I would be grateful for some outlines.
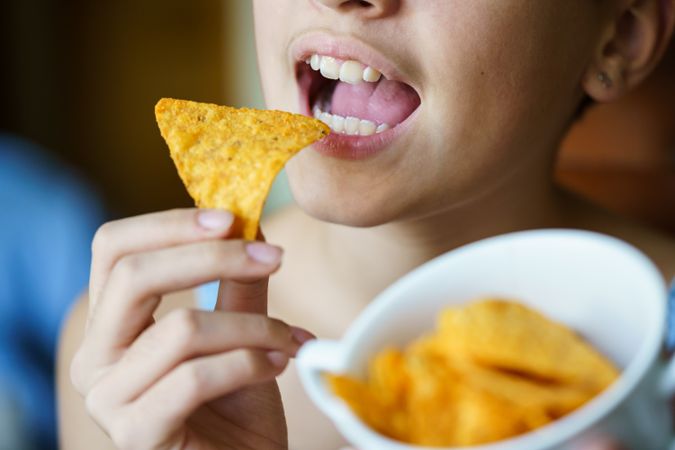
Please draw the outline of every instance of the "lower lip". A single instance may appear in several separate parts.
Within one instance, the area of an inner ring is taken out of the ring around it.
[[[351,160],[362,160],[370,158],[383,152],[390,147],[391,143],[405,133],[416,114],[419,109],[419,106],[415,111],[402,122],[390,129],[370,136],[353,136],[332,132],[326,137],[311,146],[314,150],[323,155],[340,159]],[[306,94],[301,94],[302,113],[311,117],[313,116],[310,110],[309,100]]]

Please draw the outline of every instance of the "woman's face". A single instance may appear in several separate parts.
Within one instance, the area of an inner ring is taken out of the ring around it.
[[[389,0],[354,1],[334,0],[254,0],[257,45],[263,88],[268,107],[310,114],[316,109],[339,117],[328,119],[339,132],[291,160],[287,167],[292,190],[299,205],[316,218],[354,226],[373,226],[397,220],[419,217],[455,207],[512,181],[543,175],[554,147],[582,97],[581,80],[594,53],[602,16],[601,2],[594,0]],[[364,136],[348,136],[340,117],[350,117],[348,129]],[[381,133],[370,134],[384,122],[391,128]],[[365,66],[384,73],[376,83],[377,73],[365,69],[366,81],[362,81]],[[307,62],[314,54],[314,69]],[[342,81],[329,79],[341,73]]]

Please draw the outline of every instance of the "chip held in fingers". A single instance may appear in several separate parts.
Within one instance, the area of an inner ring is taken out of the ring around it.
[[[230,210],[237,218],[232,236],[250,240],[256,239],[262,209],[270,188],[276,176],[290,158],[309,145],[329,134],[330,130],[323,122],[303,115],[271,110],[240,109],[224,106],[165,98],[159,101],[155,108],[156,119],[162,135],[170,149],[170,154],[177,168],[179,175],[197,206],[203,208],[216,208]]]

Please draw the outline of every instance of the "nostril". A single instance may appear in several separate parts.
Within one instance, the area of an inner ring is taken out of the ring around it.
[[[340,5],[343,9],[364,8],[371,8],[376,5],[374,5],[370,2],[372,1],[362,0],[349,0],[345,2],[344,2]]]
[[[366,13],[368,18],[381,18],[395,13],[400,7],[401,0],[314,0],[315,2],[333,10],[345,13]]]

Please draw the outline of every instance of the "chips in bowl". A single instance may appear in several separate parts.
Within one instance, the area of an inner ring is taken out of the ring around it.
[[[362,380],[343,375],[328,374],[327,379],[334,393],[345,401],[360,418],[372,428],[384,435],[411,444],[433,446],[471,446],[498,441],[536,429],[570,413],[607,388],[618,376],[618,369],[569,329],[516,302],[488,299],[444,310],[439,317],[437,330],[416,340],[402,350],[391,348],[382,350],[370,362],[367,380]]]

